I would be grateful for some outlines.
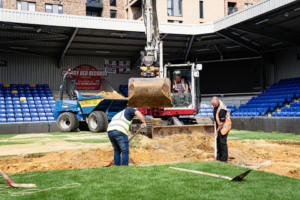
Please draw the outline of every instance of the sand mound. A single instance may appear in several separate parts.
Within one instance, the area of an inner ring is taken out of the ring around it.
[[[97,94],[100,95],[104,97],[105,98],[125,98],[125,97],[115,92],[108,92],[102,91],[99,93]]]

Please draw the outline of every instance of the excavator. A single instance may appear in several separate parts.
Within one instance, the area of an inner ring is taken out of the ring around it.
[[[141,78],[130,78],[128,84],[128,106],[138,108],[146,117],[147,128],[141,130],[141,132],[149,137],[154,139],[175,134],[190,134],[201,133],[208,134],[212,136],[214,132],[214,126],[212,120],[208,118],[195,118],[194,115],[197,114],[200,108],[200,93],[199,72],[202,68],[201,64],[190,63],[182,64],[167,64],[163,66],[163,43],[160,39],[156,6],[156,0],[143,0],[142,3],[143,14],[146,31],[146,42],[145,51],[141,52]],[[135,132],[139,129],[141,124],[138,119],[134,119],[130,128],[131,132]],[[186,87],[184,93],[179,92],[176,88],[178,78]]]

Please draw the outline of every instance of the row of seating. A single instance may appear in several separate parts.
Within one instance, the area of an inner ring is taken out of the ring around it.
[[[212,113],[213,111],[213,109],[202,109],[198,112],[201,113]],[[227,109],[229,113],[233,112],[234,110],[227,108],[229,109]]]
[[[197,113],[199,114],[195,115],[197,117],[213,117],[213,113]]]
[[[281,111],[290,112],[300,112],[300,107],[291,107],[287,108],[289,107],[285,107],[281,109]]]
[[[300,117],[300,112],[275,112],[271,115],[274,117]]]
[[[7,123],[16,122],[31,122],[46,121],[55,121],[54,117],[34,117],[32,118],[29,117],[25,118],[7,118],[9,119],[4,118],[0,118],[0,123],[5,123],[9,122]]]
[[[237,116],[252,117],[258,116],[262,115],[260,116],[264,116],[267,114],[264,112],[239,112],[237,111],[233,113],[232,114],[233,117]]]
[[[273,99],[279,99],[283,98],[287,99],[289,98],[293,98],[296,96],[293,94],[282,94],[278,95],[269,95],[259,96],[255,98],[254,96],[251,100],[258,100]],[[299,92],[298,96],[300,94]]]

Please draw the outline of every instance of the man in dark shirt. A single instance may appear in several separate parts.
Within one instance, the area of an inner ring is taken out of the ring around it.
[[[217,138],[217,160],[224,162],[227,162],[228,158],[228,151],[227,142],[228,132],[224,134],[221,134],[221,130],[223,127],[226,120],[227,110],[223,103],[216,97],[213,97],[211,101],[212,104],[214,109],[213,110],[213,114],[216,125],[217,131],[216,129],[215,135]],[[221,103],[222,104],[223,104],[220,110],[219,108]],[[218,125],[217,120],[219,120],[220,121]],[[216,116],[217,114],[218,112],[218,117]]]
[[[129,148],[128,131],[134,117],[135,116],[136,116],[140,119],[142,123],[141,127],[146,129],[146,125],[144,117],[141,113],[141,112],[136,109],[132,108],[127,108],[114,116],[111,121],[109,125],[107,130],[109,138],[114,148],[114,161],[116,165],[117,166],[124,165],[128,165],[129,159]],[[122,154],[122,163],[121,160],[121,152]]]

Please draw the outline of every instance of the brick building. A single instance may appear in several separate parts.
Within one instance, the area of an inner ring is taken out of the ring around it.
[[[181,23],[193,24],[200,23],[211,22],[233,13],[260,1],[261,0],[157,0],[157,7],[158,17],[160,22]],[[143,19],[142,12],[141,8],[142,0],[125,0],[125,14],[126,19],[141,20]]]
[[[142,0],[0,0],[0,8],[23,10],[35,12],[41,12],[76,15],[98,17],[140,20],[143,20],[141,5],[142,7]],[[261,0],[184,0],[157,0],[157,7],[158,17],[160,22],[181,23],[186,23],[191,24],[209,22],[219,19],[260,1]]]
[[[27,0],[0,0],[0,8],[12,9],[29,11],[36,12],[45,12],[50,13],[65,14],[87,16],[99,17],[114,18],[125,18],[124,11],[124,0]]]

